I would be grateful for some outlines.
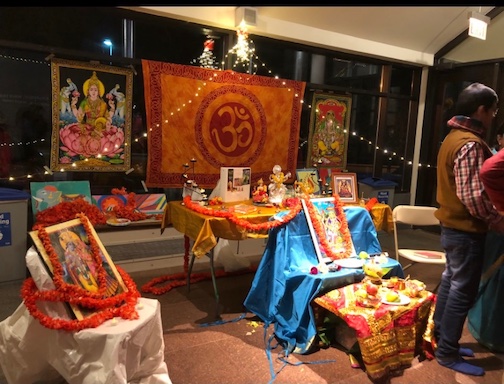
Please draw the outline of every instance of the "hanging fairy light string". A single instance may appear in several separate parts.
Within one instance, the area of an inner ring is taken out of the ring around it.
[[[248,38],[248,30],[245,23],[242,21],[237,29],[237,41],[235,45],[228,51],[228,55],[235,55],[236,59],[233,65],[233,68],[237,68],[241,65],[244,70],[245,68],[249,74],[250,72],[250,63],[251,59],[254,55],[255,51],[255,47],[251,44]]]
[[[401,161],[406,163],[407,165],[412,166],[414,161],[410,160],[406,160],[404,156],[398,155],[395,151],[391,151],[385,148],[381,148],[377,146],[370,140],[364,137],[359,135],[355,130],[349,133],[354,137],[359,138],[362,142],[366,143],[370,146],[375,147],[373,148],[384,155],[384,156],[388,156],[388,160],[391,161],[397,158]],[[418,163],[418,167],[421,168],[423,167],[428,168],[435,167],[430,164],[426,164]],[[308,140],[304,140],[300,142],[298,148],[300,149],[308,144]],[[315,163],[317,164],[313,164],[314,167],[320,166],[320,162],[319,164]],[[309,104],[308,107],[310,109],[313,107]],[[348,132],[344,128],[344,133]]]
[[[227,60],[230,56],[236,56],[232,66],[234,70],[238,69],[242,69],[251,74],[256,74],[260,68],[264,69],[270,76],[273,72],[269,69],[268,69],[265,63],[261,61],[258,55],[256,54],[253,40],[249,38],[248,30],[246,24],[242,21],[237,29],[237,42],[228,52],[221,63],[221,67],[224,71]],[[277,74],[275,78],[280,78]]]

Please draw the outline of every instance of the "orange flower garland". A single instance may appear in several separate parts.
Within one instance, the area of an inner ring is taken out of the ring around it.
[[[338,253],[333,252],[330,245],[327,240],[325,232],[320,223],[315,212],[315,209],[309,198],[305,199],[308,209],[309,214],[318,237],[322,251],[330,258],[334,260],[337,259],[348,258],[352,251],[351,236],[346,218],[341,201],[338,196],[333,196],[338,220],[340,223],[340,231],[343,237],[345,251]],[[291,200],[292,207],[289,212],[279,220],[275,220],[264,223],[255,224],[251,223],[246,220],[237,218],[233,213],[215,210],[203,207],[198,204],[192,202],[190,196],[186,196],[183,201],[187,208],[208,216],[223,217],[248,231],[255,231],[268,230],[285,224],[292,220],[300,211],[302,208],[301,200],[296,198],[294,204]]]
[[[151,293],[156,295],[160,295],[165,293],[176,287],[186,285],[187,280],[186,280],[188,271],[189,253],[189,246],[190,244],[188,236],[184,235],[184,243],[185,247],[184,260],[184,273],[175,274],[162,276],[151,280],[140,288],[143,293]],[[237,271],[229,272],[219,270],[215,272],[215,277],[232,276],[244,274],[251,272],[255,272],[258,268],[256,266],[252,266],[245,269],[241,269]],[[195,273],[190,275],[190,282],[194,283],[205,280],[208,280],[212,278],[212,273],[204,272],[202,273]],[[168,283],[159,287],[159,285],[167,281],[171,281]]]
[[[107,215],[103,212],[95,205],[88,202],[82,198],[78,198],[74,200],[61,202],[53,206],[36,213],[36,219],[32,229],[37,230],[41,228],[61,223],[70,220],[75,219],[78,213],[84,213],[94,226],[99,225],[105,225],[107,220]],[[112,212],[115,217],[128,219],[133,222],[152,218],[161,221],[163,214],[149,215],[136,209],[135,193],[131,192],[127,193],[125,187],[120,188],[122,189],[112,188],[112,194],[117,195],[125,195],[127,199],[126,205],[117,205],[112,208]]]
[[[301,211],[302,207],[301,200],[297,198],[290,198],[285,201],[285,205],[291,208],[289,212],[279,220],[275,220],[264,223],[257,224],[251,223],[246,220],[237,218],[234,213],[204,207],[192,201],[190,196],[185,196],[183,202],[187,208],[204,215],[225,218],[248,231],[259,231],[268,230],[288,223]],[[337,217],[341,224],[340,230],[343,236],[345,251],[337,254],[332,251],[325,235],[325,231],[321,226],[310,199],[306,199],[308,210],[316,232],[319,239],[321,249],[332,259],[336,259],[349,257],[352,251],[351,238],[346,217],[344,213],[342,204],[338,197],[335,197],[335,205],[337,212]],[[153,279],[141,287],[142,292],[160,295],[165,293],[176,287],[185,285],[188,271],[189,247],[189,239],[185,234],[184,238],[185,242],[184,265],[184,273],[163,276]],[[201,273],[197,274],[192,274],[190,278],[191,283],[211,278],[211,273]],[[234,272],[216,271],[215,275],[216,277],[247,273],[257,268],[249,269]],[[158,286],[167,281],[171,282],[162,286]]]
[[[288,213],[279,220],[274,220],[262,223],[251,223],[247,220],[238,218],[234,213],[206,208],[192,201],[190,196],[185,196],[183,202],[187,208],[204,215],[225,218],[236,225],[250,232],[268,231],[268,230],[279,226],[284,225],[290,221],[301,211],[302,207],[301,201],[299,199],[293,204]]]
[[[319,241],[321,250],[330,258],[333,260],[347,258],[350,256],[352,251],[351,236],[345,214],[344,213],[343,206],[338,196],[334,196],[334,203],[338,220],[340,223],[340,231],[343,237],[344,248],[344,252],[337,253],[333,252],[331,246],[327,240],[325,232],[320,223],[312,203],[309,198],[305,200],[311,220]]]
[[[38,291],[33,278],[26,279],[21,290],[21,295],[25,305],[32,316],[37,319],[44,326],[53,329],[60,329],[70,331],[76,331],[91,327],[97,327],[105,321],[114,317],[119,316],[125,319],[137,319],[139,316],[135,308],[136,303],[140,295],[135,284],[127,274],[119,266],[117,269],[124,281],[127,291],[121,293],[111,297],[107,297],[106,290],[106,271],[103,266],[98,244],[92,235],[89,219],[83,214],[78,214],[88,236],[92,256],[98,272],[98,281],[99,289],[97,293],[90,292],[74,284],[67,284],[63,278],[63,267],[45,229],[40,228],[38,235],[47,253],[53,269],[53,280],[56,290]],[[66,302],[97,311],[94,314],[82,320],[75,320],[55,319],[43,313],[35,304],[40,301]]]

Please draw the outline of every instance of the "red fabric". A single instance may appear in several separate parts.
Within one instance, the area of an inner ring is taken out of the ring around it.
[[[480,171],[480,176],[486,192],[494,205],[499,211],[504,211],[504,150],[500,150],[499,152],[486,160],[483,165]]]
[[[285,172],[294,172],[297,166],[300,119],[305,83],[301,82],[197,67],[142,60],[148,133],[148,163],[146,185],[153,187],[181,187],[184,181],[182,174],[186,173],[204,188],[214,188],[220,176],[220,167],[252,167],[252,183],[261,178],[268,180],[275,164],[280,165]],[[184,164],[188,164],[190,169],[184,168]]]

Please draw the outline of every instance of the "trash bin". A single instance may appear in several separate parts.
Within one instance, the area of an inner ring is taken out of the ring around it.
[[[26,278],[26,266],[25,257],[27,249],[28,202],[31,197],[29,193],[19,190],[7,188],[0,188],[0,258],[2,266],[0,269],[0,282],[12,281]]]
[[[395,188],[398,184],[392,181],[379,178],[372,177],[368,177],[358,182],[359,186],[359,197],[363,194],[365,198],[376,197],[379,202],[393,207],[394,192]]]

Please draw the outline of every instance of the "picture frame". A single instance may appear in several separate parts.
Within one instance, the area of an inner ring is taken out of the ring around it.
[[[46,227],[45,229],[50,239],[54,250],[58,256],[64,270],[64,281],[69,284],[76,284],[85,289],[91,292],[95,291],[98,286],[95,268],[97,266],[92,259],[90,241],[83,224],[80,219],[74,219],[66,222]],[[107,272],[107,293],[110,297],[128,291],[128,290],[122,278],[105,248],[101,242],[93,226],[89,223],[91,230],[91,235],[98,245],[102,259],[104,268]],[[48,254],[43,244],[38,235],[38,231],[30,231],[29,235],[52,278],[54,269]],[[93,314],[93,311],[77,305],[69,304],[71,310],[76,319],[81,320]]]
[[[350,129],[351,105],[352,97],[348,95],[327,94],[316,92],[313,95],[309,129],[307,166],[314,164],[321,164],[325,167],[331,168],[346,169],[348,146],[348,141]]]
[[[33,216],[35,218],[37,213],[46,209],[54,206],[64,201],[72,201],[78,198],[82,198],[86,201],[91,204],[92,200],[90,185],[89,180],[84,180],[82,181],[63,181],[41,182],[30,182],[31,203]]]
[[[317,168],[304,168],[300,169],[296,169],[296,179],[298,182],[302,182],[307,180],[313,187],[313,195],[320,195],[321,193],[321,189],[319,181],[319,176]]]
[[[358,202],[358,197],[357,178],[356,173],[343,172],[339,172],[332,175],[332,184],[333,196],[337,195],[343,204],[344,203],[353,204]]]
[[[50,169],[56,171],[81,171],[102,172],[125,171],[131,169],[131,135],[133,70],[126,68],[114,67],[97,63],[84,63],[70,60],[52,59],[51,63],[52,113],[51,158]]]
[[[325,197],[321,198],[313,198],[309,200],[314,205],[318,223],[314,223],[311,217],[306,203],[303,198],[301,201],[311,237],[319,263],[323,263],[328,264],[334,261],[324,253],[320,246],[320,242],[317,234],[315,230],[315,225],[318,225],[324,229],[328,243],[331,245],[332,250],[334,253],[345,252],[345,250],[342,246],[341,235],[339,229],[340,225],[337,219],[336,211],[336,207],[334,203],[334,197]],[[350,256],[354,256],[357,254],[352,240],[350,238],[352,251]]]

